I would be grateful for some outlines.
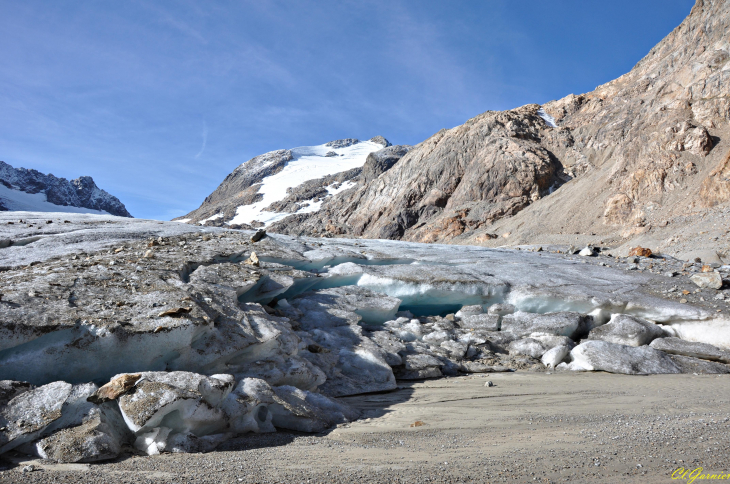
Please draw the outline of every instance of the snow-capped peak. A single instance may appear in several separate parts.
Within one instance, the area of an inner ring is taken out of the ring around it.
[[[282,170],[263,179],[262,184],[258,191],[262,196],[261,200],[249,205],[242,205],[237,208],[235,217],[229,222],[233,224],[249,224],[255,220],[268,225],[293,214],[264,211],[264,209],[273,203],[284,199],[288,194],[287,189],[295,187],[308,180],[316,179],[363,166],[368,155],[383,148],[383,144],[372,141],[362,141],[347,139],[314,146],[306,146],[295,148],[290,150],[292,158],[286,164]],[[301,208],[300,213],[307,213],[319,208],[320,203]],[[328,188],[329,193],[333,193],[333,189]]]

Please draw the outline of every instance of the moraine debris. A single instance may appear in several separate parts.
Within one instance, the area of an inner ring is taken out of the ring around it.
[[[142,374],[139,373],[135,374],[124,374],[117,377],[101,387],[93,394],[87,398],[87,401],[98,404],[117,399],[121,395],[125,393],[135,386],[142,376]]]
[[[244,264],[259,267],[260,263],[259,259],[255,252],[251,252],[249,258],[244,261]]]
[[[162,312],[158,314],[158,317],[180,317],[191,312],[192,308],[188,307],[178,307],[180,308],[170,309]],[[156,327],[155,332],[159,332]]]

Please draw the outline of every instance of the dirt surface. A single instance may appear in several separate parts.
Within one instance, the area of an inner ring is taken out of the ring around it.
[[[343,400],[365,411],[364,419],[317,436],[279,432],[241,437],[208,454],[169,454],[143,458],[130,454],[111,463],[94,465],[78,464],[62,465],[18,459],[3,462],[7,468],[0,475],[0,482],[68,482],[121,483],[244,482],[248,483],[409,482],[632,482],[663,483],[672,481],[672,473],[680,467],[691,470],[702,467],[703,473],[718,474],[730,472],[730,444],[728,440],[730,387],[728,375],[679,375],[627,376],[598,373],[521,373],[480,375],[399,384],[398,389],[388,393],[349,397]],[[33,465],[36,470],[22,473],[23,466]],[[495,386],[484,386],[490,380]]]

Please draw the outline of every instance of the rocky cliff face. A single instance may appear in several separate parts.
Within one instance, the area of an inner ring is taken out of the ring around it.
[[[594,165],[610,165],[610,171],[604,182],[611,187],[604,205],[603,223],[614,225],[628,225],[640,223],[647,217],[646,205],[653,201],[660,203],[666,198],[665,194],[693,185],[700,179],[708,188],[693,203],[702,206],[712,206],[730,199],[708,187],[723,183],[715,172],[708,180],[706,157],[720,141],[730,118],[730,86],[730,44],[727,37],[730,7],[727,2],[699,0],[688,18],[658,45],[627,74],[585,95],[567,97],[544,106],[561,126],[570,131],[575,146]]]
[[[650,236],[656,245],[668,235],[663,228],[669,225],[687,227],[701,219],[723,221],[730,196],[730,155],[727,142],[730,117],[730,4],[724,1],[698,0],[687,19],[661,42],[627,74],[586,94],[569,96],[542,106],[530,105],[504,112],[486,112],[451,130],[444,130],[418,145],[389,170],[357,187],[326,202],[318,213],[279,222],[272,228],[287,233],[318,235],[336,234],[433,242],[438,241],[496,244],[559,241],[578,233],[618,245]]]
[[[548,194],[567,179],[558,160],[540,141],[546,138],[551,140],[560,138],[538,112],[539,105],[530,105],[511,111],[485,113],[456,128],[441,131],[411,150],[389,169],[364,179],[357,189],[346,192],[325,203],[320,211],[300,221],[284,220],[274,225],[273,230],[298,234],[347,234],[372,238],[384,238],[431,242],[451,238],[487,225],[497,219],[515,214],[526,206]]]
[[[70,207],[83,208],[125,217],[132,217],[120,200],[105,191],[98,188],[91,177],[85,176],[70,181],[63,178],[58,178],[51,174],[44,174],[32,169],[14,168],[10,165],[0,161],[0,183],[5,190],[0,195],[0,210],[25,210],[52,211],[56,209],[63,211],[64,207]],[[22,194],[34,195],[39,194],[45,195],[45,201],[37,197],[19,202],[18,198],[23,198]],[[28,207],[20,206],[16,207],[15,204],[28,205]]]

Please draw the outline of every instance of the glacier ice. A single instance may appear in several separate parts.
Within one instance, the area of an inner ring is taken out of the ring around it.
[[[527,368],[630,373],[727,372],[728,366],[716,357],[730,346],[730,322],[705,310],[649,296],[641,289],[648,277],[575,263],[548,255],[471,247],[444,247],[387,241],[294,238],[272,235],[252,245],[245,234],[231,241],[217,230],[137,221],[120,223],[104,217],[105,231],[87,227],[89,216],[78,216],[70,226],[80,230],[46,236],[29,245],[2,248],[3,264],[26,264],[22,278],[11,268],[0,275],[16,277],[4,289],[0,317],[0,378],[16,381],[0,383],[0,413],[6,428],[0,435],[0,450],[16,449],[61,461],[91,462],[114,455],[124,442],[146,453],[207,451],[234,435],[250,432],[270,432],[280,428],[314,432],[357,417],[334,398],[395,388],[397,379],[435,378],[445,375]],[[112,401],[95,403],[86,399],[117,374],[144,375]],[[154,246],[154,258],[131,258],[149,249],[136,241],[139,230],[176,239]],[[68,265],[65,245],[78,244],[90,253],[80,270]],[[37,426],[20,429],[14,423],[34,405],[49,411],[36,418]],[[254,248],[259,257],[260,266],[242,265]],[[58,408],[43,402],[52,392],[62,404]],[[688,343],[711,343],[718,348],[690,347]],[[27,268],[30,258],[45,261]]]
[[[613,373],[632,374],[647,374],[680,373],[679,369],[669,357],[662,352],[648,346],[633,347],[602,341],[588,340],[573,348],[570,354],[573,363],[583,369],[591,371],[605,371]]]
[[[631,346],[641,346],[649,344],[655,339],[665,335],[665,331],[658,325],[649,321],[629,315],[619,314],[615,314],[608,323],[597,327],[591,330],[588,336],[589,339],[599,340]]]
[[[356,419],[360,415],[357,411],[328,397],[289,386],[272,386],[260,379],[246,378],[237,383],[231,375],[214,375],[210,377],[188,372],[144,372],[138,382],[115,400],[98,404],[87,401],[96,389],[94,385],[72,386],[64,382],[57,382],[25,392],[6,403],[2,415],[8,425],[0,436],[2,453],[40,438],[33,448],[37,455],[61,462],[90,462],[117,457],[124,443],[131,443],[139,450],[149,455],[170,452],[208,451],[235,435],[247,432],[272,432],[279,428],[311,432],[318,432],[338,424]],[[25,422],[22,427],[14,426],[17,421]]]

